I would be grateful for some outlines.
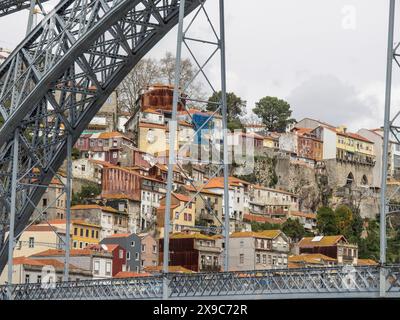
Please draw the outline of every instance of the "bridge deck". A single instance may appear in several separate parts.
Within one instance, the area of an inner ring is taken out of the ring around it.
[[[400,298],[400,265],[383,267],[346,267],[272,270],[239,272],[186,274],[168,274],[149,277],[83,281],[46,284],[31,284],[15,285],[11,286],[12,299],[19,300],[55,300],[116,299],[161,299],[163,295],[163,282],[168,280],[169,295],[170,299],[284,299],[333,298],[375,298],[380,297],[380,275],[384,276],[386,287],[385,297]],[[1,286],[2,299],[7,299],[7,286]]]

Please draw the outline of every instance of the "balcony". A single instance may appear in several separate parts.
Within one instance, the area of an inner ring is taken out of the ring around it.
[[[218,253],[218,254],[222,252],[222,249],[219,247],[214,246],[216,245],[208,246],[204,244],[202,245],[196,243],[194,246],[194,249],[199,251],[204,252]]]

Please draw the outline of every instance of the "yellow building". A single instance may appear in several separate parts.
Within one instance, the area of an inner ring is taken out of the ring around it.
[[[374,143],[363,137],[357,134],[353,133],[347,131],[346,127],[343,126],[336,128],[336,141],[337,159],[347,161],[352,161],[367,164],[374,164],[375,162]]]
[[[71,224],[70,230],[71,234],[72,248],[82,249],[89,245],[94,244],[98,244],[100,240],[101,226],[99,225],[89,223],[83,220],[77,219],[72,219]],[[48,221],[50,224],[65,232],[66,226],[66,219],[56,219]]]
[[[157,124],[141,122],[140,121],[139,125],[138,146],[140,150],[153,155],[157,154],[166,153],[169,149],[169,129],[167,125],[161,124]],[[175,150],[178,150],[178,142],[176,137],[175,144]]]
[[[216,193],[211,191],[204,188],[203,189],[204,185],[201,185],[196,189],[189,185],[185,185],[184,187],[189,194],[191,198],[197,194],[198,190],[202,191],[196,196],[194,200],[195,204],[196,218],[197,219],[205,221],[210,225],[220,226],[223,220],[222,215],[223,207],[222,194]],[[209,211],[208,208],[213,209]]]
[[[185,195],[173,193],[171,197],[171,208],[170,212],[171,226],[171,232],[175,233],[180,232],[186,228],[194,227],[195,225],[196,207],[194,202],[190,202],[191,198]],[[160,200],[160,206],[157,210],[157,226],[161,239],[164,235],[164,229],[165,205],[165,197]]]
[[[263,136],[263,147],[268,148],[275,149],[279,148],[279,135],[274,133],[269,133],[265,135],[261,135]]]
[[[65,242],[65,228],[60,228],[57,226],[51,226],[47,224],[40,224],[30,226],[22,233],[15,247],[13,257],[19,257],[28,256],[50,249],[61,249]]]

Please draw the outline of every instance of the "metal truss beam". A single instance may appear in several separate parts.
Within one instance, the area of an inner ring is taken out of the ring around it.
[[[168,299],[205,299],[209,300],[224,299],[290,299],[341,298],[379,298],[379,286],[381,269],[385,269],[386,297],[400,298],[400,265],[395,266],[375,267],[346,267],[266,270],[216,273],[184,274],[169,274],[151,277],[95,280],[46,284],[27,284],[11,286],[12,300],[76,300],[99,299],[103,300],[140,299],[160,299],[163,295],[163,278],[168,277]],[[2,286],[0,290],[0,298],[7,299],[7,286]]]
[[[14,13],[25,9],[29,9],[31,5],[31,0],[0,0],[0,17]],[[38,2],[43,3],[48,1],[50,0],[38,0]]]
[[[11,202],[12,179],[11,175],[14,132],[19,129],[19,144],[15,222],[15,235],[20,234],[27,224],[45,190],[39,186],[49,184],[53,176],[66,157],[67,151],[67,137],[71,133],[72,143],[76,142],[81,133],[117,86],[148,51],[156,44],[177,24],[180,0],[62,0],[52,12],[48,13],[0,67],[0,114],[4,122],[0,130],[0,272],[4,268],[7,256],[8,239],[4,240],[9,227],[9,206]],[[186,0],[185,15],[193,11],[199,4],[194,0]]]

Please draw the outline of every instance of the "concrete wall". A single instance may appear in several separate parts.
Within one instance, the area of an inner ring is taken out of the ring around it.
[[[229,243],[229,271],[236,271],[255,270],[255,245],[254,238],[230,238]],[[242,265],[240,262],[240,256],[242,253],[244,256],[244,262]]]

